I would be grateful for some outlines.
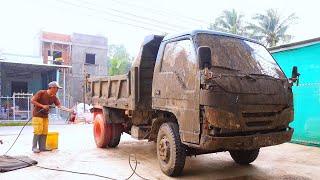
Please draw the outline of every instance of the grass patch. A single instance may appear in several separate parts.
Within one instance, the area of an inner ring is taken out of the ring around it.
[[[5,126],[21,126],[25,125],[25,122],[3,122],[5,123],[0,123],[0,127]],[[31,122],[30,122],[26,125],[29,126],[31,125]]]

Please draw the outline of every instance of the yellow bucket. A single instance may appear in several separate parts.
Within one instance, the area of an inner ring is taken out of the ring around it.
[[[46,148],[49,149],[58,149],[58,141],[59,133],[57,132],[48,132],[46,142]]]

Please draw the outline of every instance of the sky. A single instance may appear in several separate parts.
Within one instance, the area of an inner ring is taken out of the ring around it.
[[[257,13],[264,13],[267,9],[272,8],[277,9],[280,14],[284,17],[294,13],[298,16],[298,20],[287,32],[294,36],[292,42],[320,37],[320,23],[316,22],[320,15],[319,8],[320,2],[316,0],[266,0],[262,1],[250,0],[160,0],[79,0],[0,0],[0,51],[4,52],[31,55],[39,55],[38,39],[38,35],[41,30],[45,31],[69,34],[74,32],[95,35],[101,35],[107,37],[109,44],[123,44],[127,49],[131,56],[136,56],[144,37],[150,34],[162,34],[163,32],[174,33],[194,29],[204,29],[208,27],[210,22],[213,22],[216,17],[220,16],[223,10],[234,9],[245,16],[248,23],[251,17]]]

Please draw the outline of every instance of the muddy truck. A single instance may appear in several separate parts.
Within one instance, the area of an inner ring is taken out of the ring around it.
[[[145,37],[138,55],[128,73],[123,75],[87,78],[86,89],[86,100],[93,105],[92,111],[94,118],[94,139],[98,148],[113,148],[118,145],[122,133],[127,133],[138,140],[147,140],[156,142],[157,156],[161,170],[168,176],[176,176],[180,175],[184,167],[186,156],[228,151],[235,162],[239,164],[249,164],[257,158],[261,147],[277,145],[291,140],[293,129],[288,126],[293,119],[293,101],[292,86],[298,79],[299,74],[296,67],[293,67],[292,77],[288,79],[279,66],[264,46],[256,41],[239,36],[214,31],[194,30],[194,31],[168,36],[152,35]]]

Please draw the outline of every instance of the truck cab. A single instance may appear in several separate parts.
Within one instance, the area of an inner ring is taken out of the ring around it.
[[[225,151],[229,151],[235,162],[241,164],[249,164],[257,158],[260,148],[280,144],[291,140],[293,129],[288,126],[293,119],[293,96],[291,87],[298,78],[299,74],[294,66],[293,75],[289,80],[285,75],[277,63],[272,57],[265,47],[256,41],[239,36],[219,32],[202,30],[196,30],[188,32],[169,36],[147,36],[130,72],[126,75],[101,78],[92,78],[88,80],[87,94],[94,107],[93,111],[95,118],[94,131],[101,131],[98,127],[104,126],[105,133],[94,136],[98,147],[113,147],[118,144],[123,131],[138,139],[148,139],[157,143],[157,154],[161,171],[170,176],[180,175],[184,166],[186,156]]]
[[[291,85],[279,66],[263,45],[252,40],[237,36],[209,31],[193,31],[193,32],[170,37],[164,39],[160,47],[154,71],[152,102],[153,109],[158,109],[172,112],[178,120],[182,142],[193,144],[206,144],[205,140],[209,137],[249,135],[259,131],[285,132],[289,134],[292,130],[288,128],[288,124],[293,120],[293,105]],[[205,59],[201,61],[201,57]]]

